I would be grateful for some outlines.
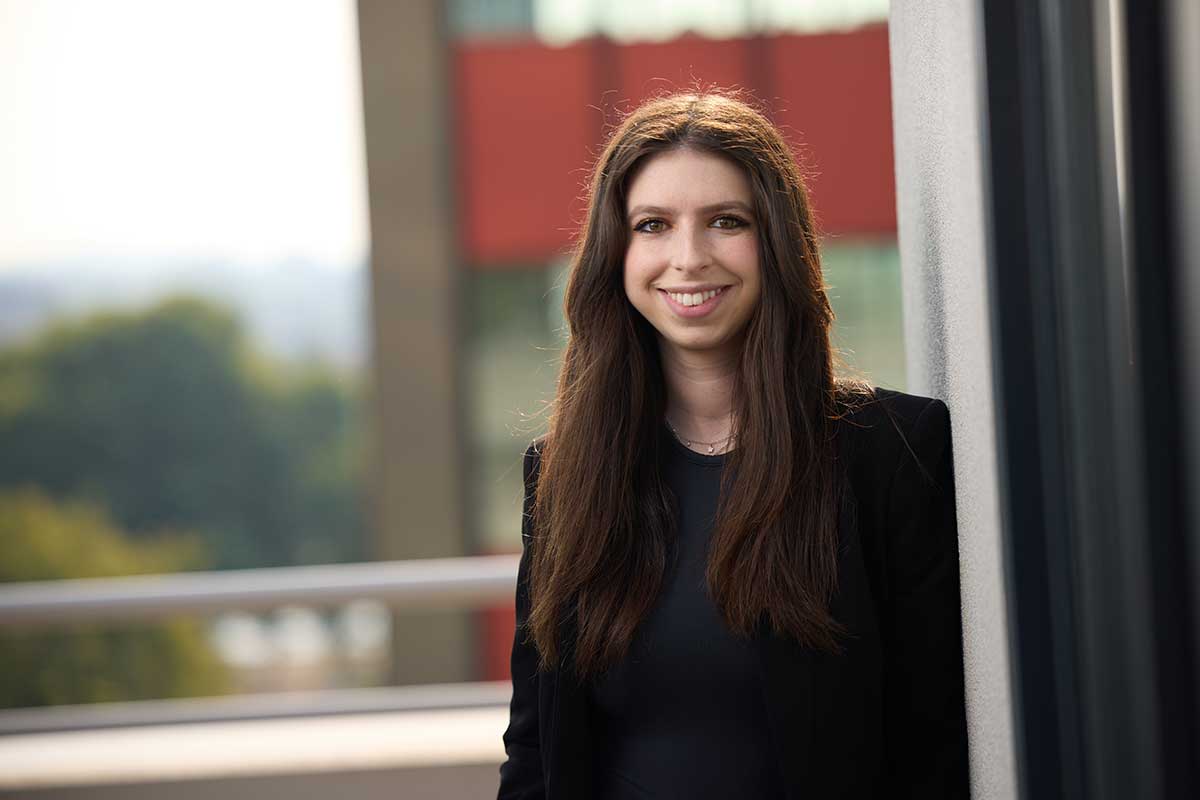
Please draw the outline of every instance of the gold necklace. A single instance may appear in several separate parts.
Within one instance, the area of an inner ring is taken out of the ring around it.
[[[725,439],[712,442],[702,442],[689,440],[682,438],[669,420],[664,419],[668,427],[676,438],[680,442],[690,449],[693,449],[693,445],[697,444],[707,446],[709,455],[715,455],[715,445],[723,443],[727,445],[732,439],[736,438],[736,433],[731,432]]]

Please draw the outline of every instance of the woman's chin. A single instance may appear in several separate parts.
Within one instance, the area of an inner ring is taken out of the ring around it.
[[[729,337],[717,335],[695,336],[679,336],[665,335],[659,334],[660,346],[665,350],[694,357],[722,357],[727,355],[734,349]]]

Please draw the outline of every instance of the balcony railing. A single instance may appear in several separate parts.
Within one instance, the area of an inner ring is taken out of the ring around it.
[[[161,619],[180,615],[270,609],[287,605],[330,606],[362,599],[377,600],[395,609],[436,608],[471,608],[513,601],[519,555],[497,555],[384,562],[0,584],[0,627],[36,627],[65,623]],[[195,722],[212,722],[391,711],[410,711],[504,706],[511,691],[506,681],[365,689],[344,689],[243,696],[157,700],[0,711],[0,735]]]
[[[512,601],[519,555],[496,555],[384,562],[206,572],[0,584],[0,627],[106,620],[111,621],[158,619],[186,614],[203,614],[233,610],[263,610],[293,604],[312,606],[334,605],[358,599],[375,599],[397,608],[472,608],[491,602]]]

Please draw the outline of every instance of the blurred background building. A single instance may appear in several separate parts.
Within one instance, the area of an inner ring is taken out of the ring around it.
[[[0,752],[0,791],[33,797],[288,796],[488,796],[496,784],[513,627],[511,555],[519,551],[522,451],[542,431],[563,341],[561,292],[590,167],[619,115],[649,96],[687,88],[743,88],[785,132],[810,182],[845,367],[881,385],[947,397],[955,417],[975,792],[978,797],[1088,797],[1083,744],[1059,741],[1060,762],[1030,760],[1024,714],[1057,697],[1054,732],[1070,729],[1070,651],[1057,652],[1057,683],[1046,688],[1027,676],[1052,667],[1021,661],[1047,642],[1024,639],[1043,606],[1018,607],[1019,575],[1033,574],[1028,555],[1054,539],[1022,540],[1011,507],[1029,508],[1005,467],[1020,413],[992,398],[1032,382],[991,383],[1006,362],[997,266],[1042,263],[1010,251],[999,261],[994,217],[1016,202],[988,192],[1027,165],[998,147],[1013,131],[986,127],[1064,70],[1017,33],[1055,25],[1055,0],[1021,0],[1020,24],[987,2],[956,10],[893,8],[884,0],[457,0],[285,2],[0,0],[0,582]],[[1096,51],[1061,48],[1084,64],[1110,64],[1094,80],[1106,117],[1111,186],[1125,180],[1124,47],[1142,29],[1125,27],[1125,4],[1096,0],[1067,32],[1095,31]],[[155,595],[154,583],[51,583],[55,581],[196,572],[203,582]],[[1196,31],[1197,20],[1168,2],[1150,15]],[[1192,723],[1175,727],[1177,765],[1197,742]],[[1022,52],[1020,64],[984,62],[987,53]],[[1059,794],[1037,776],[1077,775]],[[1172,686],[1187,686],[1187,668],[1163,669]],[[1187,563],[1176,540],[1156,555]],[[1035,131],[1045,110],[1028,108],[1023,123]],[[393,562],[451,558],[409,571]]]

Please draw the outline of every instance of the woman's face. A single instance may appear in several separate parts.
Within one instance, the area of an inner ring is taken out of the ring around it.
[[[624,289],[631,303],[658,332],[661,347],[678,355],[703,353],[727,358],[740,352],[740,338],[758,302],[761,286],[757,227],[750,184],[741,167],[726,159],[686,147],[653,155],[634,176],[627,194],[626,220],[631,236],[624,260]]]

